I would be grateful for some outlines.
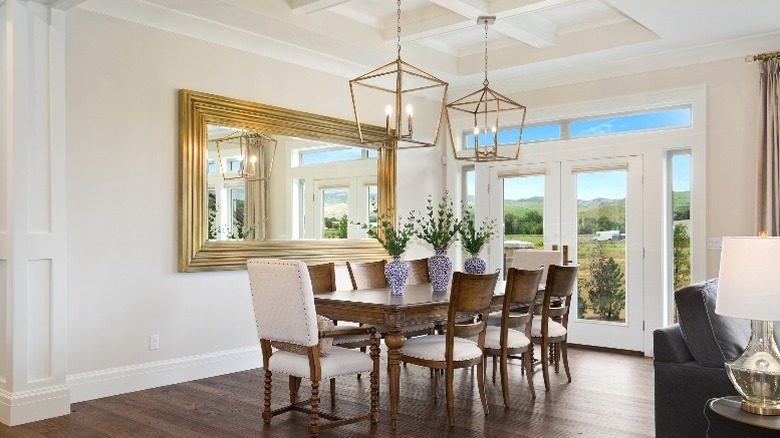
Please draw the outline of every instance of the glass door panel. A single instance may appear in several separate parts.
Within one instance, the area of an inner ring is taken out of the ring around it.
[[[627,170],[608,170],[593,172],[576,173],[578,234],[577,239],[577,258],[579,265],[577,306],[578,312],[577,318],[589,320],[626,322],[626,285],[625,281],[626,263],[626,238],[625,227]]]

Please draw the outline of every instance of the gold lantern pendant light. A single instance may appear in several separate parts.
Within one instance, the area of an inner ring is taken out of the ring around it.
[[[480,16],[476,22],[484,24],[485,34],[485,67],[483,88],[454,101],[446,105],[446,110],[453,152],[456,159],[476,162],[513,160],[518,159],[523,126],[526,112],[526,107],[489,88],[488,71],[488,26],[496,21],[496,16]],[[469,129],[473,136],[473,147],[464,147],[459,150],[456,146],[452,123],[458,121],[458,116],[463,117],[463,113],[469,114],[473,124]],[[507,128],[507,133],[518,130],[517,139],[504,142],[499,130],[501,127]],[[510,153],[502,154],[499,148],[499,143],[506,152],[512,149]]]
[[[394,61],[349,81],[352,103],[361,144],[377,149],[386,148],[400,149],[428,147],[436,146],[446,97],[447,83],[401,60],[401,0],[397,1],[397,57]],[[383,123],[386,135],[369,137],[361,125],[361,121],[376,124]]]
[[[261,181],[270,179],[277,145],[277,140],[263,133],[243,131],[238,131],[214,140],[217,151],[221,174],[224,181],[233,180]],[[229,145],[231,149],[238,145],[240,158],[236,174],[229,174],[224,168],[224,162],[221,149]]]

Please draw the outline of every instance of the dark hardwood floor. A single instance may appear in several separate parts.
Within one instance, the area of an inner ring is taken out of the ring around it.
[[[541,372],[534,376],[537,399],[531,399],[518,360],[509,365],[513,407],[504,409],[499,379],[491,383],[489,367],[486,383],[490,410],[488,417],[483,414],[474,376],[470,370],[455,370],[457,427],[448,428],[443,384],[438,400],[434,400],[429,370],[410,365],[402,369],[399,427],[396,431],[390,429],[385,376],[381,375],[380,421],[376,426],[363,422],[325,431],[322,437],[505,437],[650,437],[654,435],[653,378],[652,359],[569,347],[573,382],[568,384],[562,369],[560,374],[551,373],[552,389],[545,393]],[[288,413],[274,418],[270,426],[264,425],[261,419],[262,403],[262,372],[256,369],[242,372],[74,404],[70,415],[13,427],[0,425],[0,437],[301,437],[307,436],[308,415]],[[368,379],[338,378],[336,413],[347,415],[368,410]],[[274,407],[280,407],[288,397],[286,377],[274,377]],[[329,392],[326,383],[321,393],[324,408],[330,409]],[[306,399],[310,387],[305,382],[299,394]]]

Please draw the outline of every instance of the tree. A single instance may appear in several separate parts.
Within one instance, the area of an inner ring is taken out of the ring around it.
[[[338,238],[341,238],[346,239],[348,236],[348,226],[349,222],[348,217],[345,213],[338,221]]]
[[[679,223],[674,225],[673,244],[673,262],[674,288],[678,289],[690,283],[690,238],[688,234],[688,229],[686,224]]]
[[[583,280],[583,294],[588,297],[590,309],[603,320],[616,321],[620,319],[620,313],[625,309],[625,289],[624,274],[620,265],[611,257],[606,256],[601,243],[596,243],[590,262],[590,276]]]

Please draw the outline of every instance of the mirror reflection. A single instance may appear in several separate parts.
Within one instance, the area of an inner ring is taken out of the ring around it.
[[[207,212],[207,219],[204,223],[207,239],[213,241],[242,241],[321,239],[349,239],[366,237],[365,232],[353,222],[375,222],[374,210],[378,204],[377,167],[378,151],[312,139],[281,135],[273,135],[214,124],[207,124]]]
[[[366,239],[363,230],[349,222],[368,222],[372,203],[376,203],[379,212],[393,212],[396,182],[395,151],[387,148],[374,152],[361,148],[354,121],[190,90],[180,90],[179,207],[180,234],[178,267],[181,272],[245,269],[247,258],[275,258],[300,260],[310,263],[357,261],[374,261],[388,256],[376,239]],[[363,131],[379,141],[386,134],[383,126],[362,125]]]

